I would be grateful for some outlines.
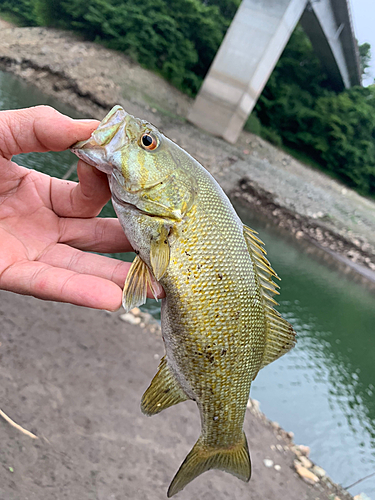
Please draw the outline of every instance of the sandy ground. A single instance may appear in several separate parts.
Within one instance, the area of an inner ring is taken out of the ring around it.
[[[169,482],[198,437],[200,426],[197,408],[194,402],[185,402],[149,419],[140,412],[140,398],[156,371],[163,349],[160,333],[121,321],[118,313],[90,310],[65,304],[45,302],[2,291],[0,295],[0,408],[18,423],[38,436],[37,440],[29,439],[0,418],[0,500],[7,500],[83,500],[164,499]],[[245,426],[252,458],[253,476],[249,484],[223,472],[211,471],[201,476],[177,496],[181,499],[224,500],[332,500],[337,493],[341,500],[353,498],[337,490],[327,478],[314,486],[306,484],[295,472],[293,464],[296,457],[291,440],[285,432],[276,428],[255,409],[247,411]],[[273,466],[265,467],[264,459],[272,460]]]

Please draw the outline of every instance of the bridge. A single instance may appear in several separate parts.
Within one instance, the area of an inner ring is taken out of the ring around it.
[[[265,85],[293,31],[299,21],[307,34],[333,86],[338,90],[361,84],[361,75],[358,50],[351,18],[349,0],[243,0],[226,34],[200,90],[188,117],[191,122],[215,135],[222,137],[229,142],[235,142]]]

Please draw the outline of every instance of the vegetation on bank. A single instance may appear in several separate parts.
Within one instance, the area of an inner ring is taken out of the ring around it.
[[[52,26],[79,31],[89,39],[97,41],[111,48],[125,52],[144,66],[158,72],[177,87],[192,96],[196,94],[236,10],[241,0],[132,0],[9,0],[0,0],[0,11],[11,13],[21,25],[36,26]],[[308,156],[323,168],[363,194],[375,196],[375,87],[357,87],[338,93],[331,87],[307,37],[301,29],[297,27],[246,125],[247,129],[259,134],[275,144]],[[369,44],[363,44],[360,49],[364,72],[369,61],[370,49]]]

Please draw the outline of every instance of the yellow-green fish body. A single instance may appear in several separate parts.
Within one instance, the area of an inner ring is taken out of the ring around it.
[[[225,194],[210,174],[192,157],[148,123],[134,118],[116,106],[103,121],[89,140],[74,146],[73,151],[87,162],[108,173],[114,207],[126,234],[137,254],[124,287],[124,308],[129,309],[144,302],[148,286],[152,289],[155,278],[163,287],[167,296],[162,302],[162,330],[166,353],[152,382],[142,398],[142,412],[153,415],[174,404],[189,399],[196,401],[200,412],[202,425],[200,438],[185,460],[169,487],[168,496],[172,496],[198,475],[212,468],[222,469],[246,481],[250,479],[251,465],[243,424],[251,383],[260,368],[281,356],[294,345],[295,335],[291,325],[274,310],[272,296],[276,291],[272,276],[276,276],[265,256],[262,244],[255,232],[243,225]]]

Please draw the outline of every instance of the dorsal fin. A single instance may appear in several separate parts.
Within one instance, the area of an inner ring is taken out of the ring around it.
[[[272,268],[266,256],[266,252],[264,248],[264,244],[257,236],[255,231],[244,225],[244,235],[248,248],[249,252],[254,264],[254,268],[261,286],[261,293],[264,300],[266,315],[267,326],[266,339],[266,345],[261,366],[262,368],[273,361],[277,359],[290,350],[295,344],[295,333],[292,326],[289,322],[282,318],[280,314],[273,308],[273,304],[277,306],[277,302],[273,299],[272,295],[280,293],[276,289],[280,287],[273,281],[273,277],[280,279]]]

